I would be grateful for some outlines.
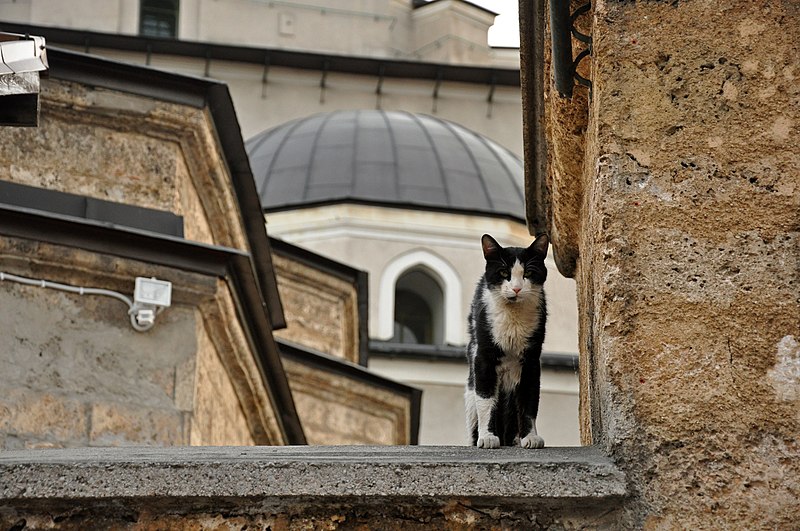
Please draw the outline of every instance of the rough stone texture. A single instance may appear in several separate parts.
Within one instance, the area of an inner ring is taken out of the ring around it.
[[[800,3],[738,0],[726,2],[594,2],[592,78],[594,84],[586,143],[577,268],[580,304],[584,438],[605,446],[627,473],[633,496],[619,525],[652,529],[792,529],[800,519],[800,416],[798,340],[800,333],[800,158],[794,142],[800,121],[800,93],[798,57]],[[553,138],[555,145],[569,145],[570,138]],[[556,174],[556,181],[573,178]],[[561,226],[556,235],[572,229]]]
[[[199,312],[202,316],[202,325],[216,352],[219,364],[213,361],[214,378],[225,395],[211,398],[217,405],[209,409],[209,414],[222,414],[228,418],[224,421],[208,420],[204,422],[218,425],[214,429],[224,426],[231,428],[231,435],[221,431],[210,436],[218,444],[231,444],[237,440],[246,440],[244,429],[236,420],[243,415],[247,422],[247,427],[255,444],[285,444],[277,418],[280,413],[274,410],[270,396],[270,390],[265,387],[257,356],[253,351],[245,330],[239,321],[240,317],[233,294],[228,289],[225,281],[217,279],[217,297],[200,307]],[[230,394],[229,386],[232,387],[239,404],[237,405]],[[194,444],[211,444],[201,439]]]
[[[160,316],[158,325],[149,334],[140,334],[130,327],[126,306],[113,298],[73,294],[4,281],[0,285],[0,312],[8,333],[0,334],[0,429],[4,438],[3,447],[67,446],[145,444],[185,444],[188,440],[183,433],[183,415],[174,405],[174,368],[193,356],[193,342],[185,340],[194,327],[194,315],[179,306]],[[39,244],[31,246],[22,240],[3,239],[0,243],[0,271],[31,276],[32,269],[38,278],[69,283],[80,278],[76,285],[130,291],[133,285],[120,288],[114,285],[116,280],[125,277],[131,265],[115,267],[115,261],[107,261],[108,272],[82,270],[93,263],[88,253]],[[70,276],[61,275],[67,263],[76,267]],[[28,266],[20,271],[16,262],[21,259]],[[139,272],[144,273],[148,268],[139,263]],[[126,279],[132,285],[133,275]]]
[[[550,199],[548,207],[550,220],[549,226],[554,260],[561,274],[574,279],[579,250],[578,245],[580,234],[580,214],[585,186],[582,177],[584,173],[584,156],[588,115],[589,89],[576,83],[571,98],[561,97],[551,83],[544,84],[545,111],[545,135],[548,141],[546,186]],[[553,76],[550,59],[551,54],[549,17],[547,17],[545,43],[545,79],[551,80]],[[591,34],[591,16],[587,13],[576,18],[575,27],[584,34]],[[578,73],[586,78],[591,78],[590,61],[587,57],[578,66]],[[572,38],[573,56],[577,56],[587,46],[576,39]],[[570,5],[572,12],[585,4],[585,0],[571,0]]]
[[[184,217],[186,238],[198,241],[242,249],[248,248],[239,216],[233,189],[209,118],[203,110],[160,102],[151,99],[50,79],[42,82],[40,127],[34,128],[5,128],[0,146],[0,178],[9,181],[171,212]]]
[[[356,286],[332,275],[281,255],[273,256],[280,295],[287,321],[287,329],[274,332],[276,336],[354,363],[359,363],[359,322],[357,294]]]
[[[410,444],[410,433],[411,405],[408,398],[377,387],[356,379],[314,368],[308,367],[301,363],[284,359],[284,364],[296,405],[308,443],[318,445],[365,444],[369,445],[390,444]]]
[[[23,521],[28,528],[80,529],[84,526],[129,529],[241,528],[247,526],[270,526],[277,529],[567,529],[609,528],[626,493],[623,475],[599,450],[591,448],[569,448],[528,451],[513,447],[484,452],[470,447],[356,447],[209,448],[203,447],[164,449],[79,449],[0,453],[0,475],[6,479],[0,486],[0,527],[6,528]]]
[[[173,281],[173,305],[158,318],[156,326],[145,334],[134,331],[130,325],[126,306],[114,298],[70,293],[0,281],[0,319],[10,332],[0,335],[0,448],[142,445],[254,444],[254,434],[262,444],[281,442],[280,431],[249,346],[239,325],[227,283],[215,278],[59,246],[4,237],[0,241],[0,271],[73,285],[109,289],[130,295],[135,276],[155,276]]]
[[[246,336],[229,284],[219,279],[118,257],[3,237],[0,241],[0,271],[80,286],[99,287],[131,295],[135,276],[153,276],[173,282],[172,306],[158,318],[156,326],[144,335],[132,330],[124,303],[107,297],[88,297],[6,283],[0,284],[3,321],[13,333],[0,338],[0,447],[105,445],[248,444],[281,444],[283,437],[251,343]],[[0,140],[0,179],[170,212],[184,217],[186,239],[249,250],[232,183],[208,110],[51,79],[43,83],[41,125],[35,129],[4,128]]]
[[[191,375],[197,379],[193,408],[194,414],[192,419],[190,443],[194,445],[253,445],[255,442],[249,428],[248,421],[229,375],[200,318],[197,325],[198,346],[196,364],[196,373]]]

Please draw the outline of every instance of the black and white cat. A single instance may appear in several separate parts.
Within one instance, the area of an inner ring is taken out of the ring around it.
[[[536,418],[538,413],[541,369],[540,357],[545,334],[546,306],[543,288],[547,273],[544,261],[547,254],[549,241],[547,235],[540,235],[528,248],[502,247],[487,233],[481,240],[487,267],[476,288],[468,321],[469,341],[467,348],[470,370],[465,396],[467,429],[473,445],[484,448],[517,445],[527,448],[542,448],[545,443],[536,431]]]

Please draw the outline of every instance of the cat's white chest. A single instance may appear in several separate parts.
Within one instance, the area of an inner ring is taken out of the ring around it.
[[[485,299],[488,320],[491,325],[492,336],[496,345],[501,348],[508,358],[519,358],[527,346],[530,336],[539,323],[540,315],[538,300],[538,296],[513,304],[503,304],[488,295]]]

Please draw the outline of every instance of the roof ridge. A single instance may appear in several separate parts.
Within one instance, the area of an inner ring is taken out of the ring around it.
[[[440,120],[457,139],[464,148],[478,175],[480,183],[489,204],[490,209],[495,209],[494,201],[487,185],[482,171],[476,160],[474,155],[467,145],[463,138],[457,133],[453,123],[443,119]],[[462,128],[476,136],[477,134],[462,127]]]
[[[443,190],[446,200],[448,206],[452,206],[450,202],[450,194],[446,179],[445,178],[445,174],[438,148],[433,141],[430,133],[424,125],[419,115],[413,113],[409,113],[409,116],[419,125],[430,144],[436,161]]]

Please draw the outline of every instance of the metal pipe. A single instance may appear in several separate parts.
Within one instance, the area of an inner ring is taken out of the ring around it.
[[[570,0],[550,0],[550,22],[552,53],[552,67],[555,86],[560,95],[564,97],[571,97],[574,83],[572,66],[573,62],[572,53],[571,31]]]

